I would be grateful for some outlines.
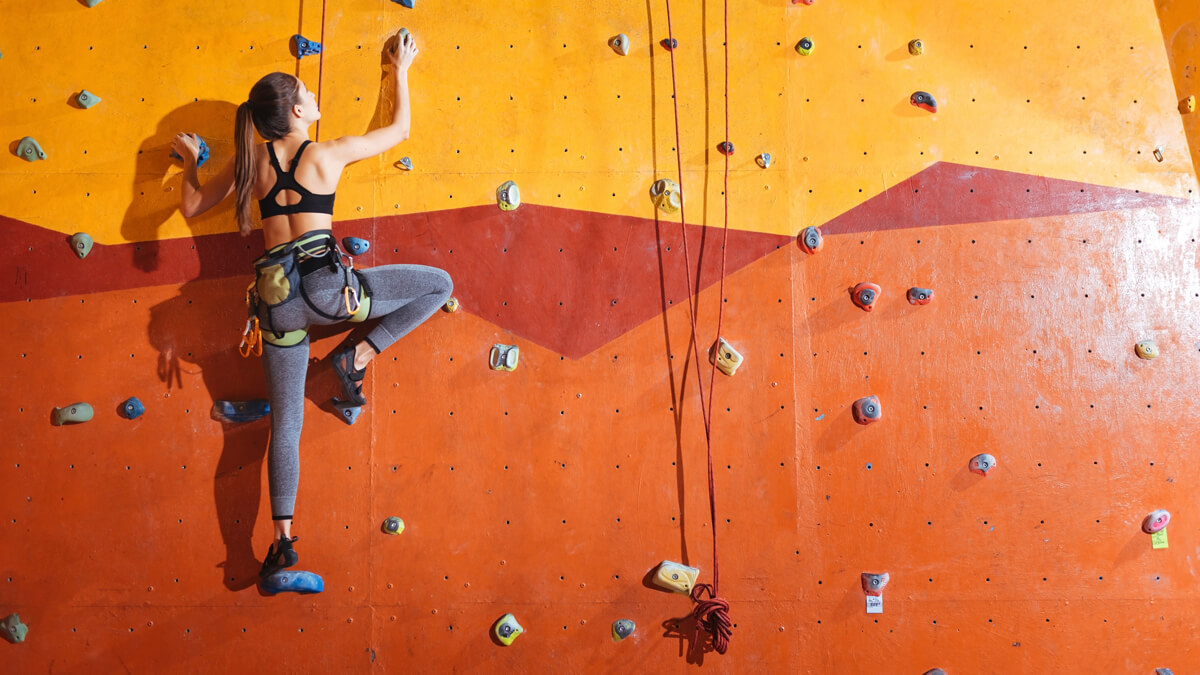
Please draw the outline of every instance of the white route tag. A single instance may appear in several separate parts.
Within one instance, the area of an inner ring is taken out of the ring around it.
[[[866,613],[871,614],[883,614],[882,601],[882,596],[866,596]]]

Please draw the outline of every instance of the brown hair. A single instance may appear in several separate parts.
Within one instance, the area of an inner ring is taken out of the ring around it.
[[[289,113],[292,107],[300,103],[299,92],[299,80],[291,74],[275,72],[262,77],[250,90],[249,99],[238,106],[235,125],[235,183],[237,204],[236,211],[239,230],[244,237],[251,232],[251,190],[256,178],[256,167],[253,148],[255,129],[267,142],[282,138],[291,132],[291,119]]]

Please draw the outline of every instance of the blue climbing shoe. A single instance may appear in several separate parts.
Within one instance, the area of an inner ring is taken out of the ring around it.
[[[295,592],[303,594],[319,593],[323,591],[323,578],[316,574],[306,571],[282,571],[269,575],[262,580],[262,590],[271,595],[283,592]]]
[[[362,382],[365,376],[365,370],[356,370],[354,366],[354,356],[355,350],[353,346],[348,346],[332,354],[332,366],[342,387],[345,398],[343,402],[356,406],[365,406],[366,400],[362,393]]]
[[[293,549],[292,544],[299,538],[297,537],[279,539],[272,544],[260,570],[260,577],[264,579],[286,568],[294,566],[298,561],[298,555]]]

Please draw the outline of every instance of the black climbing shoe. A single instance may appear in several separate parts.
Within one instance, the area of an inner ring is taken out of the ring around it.
[[[281,570],[295,565],[298,561],[298,556],[291,545],[299,538],[297,537],[279,539],[273,543],[263,563],[260,573],[260,577],[264,578]]]
[[[365,405],[366,400],[362,393],[362,382],[365,376],[365,370],[356,370],[354,366],[354,350],[353,346],[348,346],[332,354],[332,365],[340,383],[347,402],[359,406]]]

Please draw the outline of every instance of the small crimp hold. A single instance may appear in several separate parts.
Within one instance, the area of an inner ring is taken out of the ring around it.
[[[46,159],[47,155],[35,139],[27,136],[21,139],[18,144],[17,151],[18,156],[30,162]]]
[[[392,0],[394,3],[399,4],[405,8],[414,9],[415,0]]]
[[[209,159],[210,153],[209,148],[205,141],[200,137],[193,134],[198,142],[199,150],[197,158],[197,167],[203,166],[204,163]],[[169,154],[171,158],[182,161],[183,157],[173,151]]]
[[[59,426],[84,423],[89,421],[93,418],[94,412],[91,405],[84,402],[80,402],[61,408],[56,407],[54,411],[53,426]]]
[[[517,637],[524,632],[524,628],[518,623],[513,614],[509,613],[499,619],[494,626],[494,633],[498,640],[505,646],[510,646]]]
[[[865,595],[878,597],[882,595],[883,591],[890,579],[890,575],[887,573],[878,574],[865,572],[861,574],[861,585]]]
[[[306,39],[300,33],[293,36],[293,44],[297,58],[301,58],[305,56],[321,54],[322,48],[320,43]]]
[[[393,516],[385,519],[381,527],[383,532],[390,535],[397,535],[402,534],[405,528],[405,523],[401,518]]]
[[[815,0],[792,0],[792,4],[797,4],[810,5],[814,4]]]
[[[1164,156],[1163,151],[1161,147],[1156,147],[1153,152],[1153,155],[1158,162],[1164,162]]]
[[[83,109],[88,109],[101,102],[101,98],[85,89],[76,95],[76,101]]]
[[[452,297],[447,300],[447,302],[443,305],[442,310],[447,313],[453,313],[459,310],[460,304],[456,298]]]
[[[720,371],[732,377],[743,362],[743,356],[735,349],[722,337],[713,346],[710,350],[710,362],[714,363]]]
[[[937,113],[937,103],[930,93],[922,91],[917,91],[912,94],[910,98],[910,103],[915,106],[933,113]]]
[[[339,419],[348,425],[352,425],[356,422],[362,411],[362,406],[351,401],[343,401],[334,396],[333,402],[335,410],[337,410]]]
[[[211,412],[212,418],[223,422],[234,423],[244,423],[253,421],[264,417],[270,413],[269,402],[265,399],[257,399],[248,401],[237,401],[219,400],[214,402]]]
[[[851,296],[854,304],[865,311],[869,312],[873,310],[876,302],[881,292],[881,288],[875,284],[867,282],[861,282],[852,289]]]
[[[495,344],[492,348],[489,361],[490,367],[494,370],[505,371],[510,372],[515,370],[518,364],[519,356],[519,348],[517,345]]]
[[[718,151],[725,156],[729,156],[734,154],[734,147],[732,143],[728,141],[724,141],[719,143],[717,147]]]
[[[666,590],[686,595],[690,595],[692,589],[696,583],[700,572],[698,568],[688,566],[678,563],[664,560],[660,564],[653,579],[654,584]]]
[[[650,196],[655,206],[665,213],[672,214],[678,211],[682,204],[682,195],[680,186],[673,179],[667,178],[655,180],[650,189]]]
[[[1196,112],[1197,106],[1196,95],[1190,95],[1181,101],[1180,108],[1181,113],[1187,114]]]
[[[1148,534],[1153,534],[1166,528],[1170,521],[1171,515],[1169,511],[1163,509],[1159,509],[1152,512],[1145,517],[1141,526],[1142,531]]]
[[[634,622],[629,619],[620,619],[613,622],[612,627],[612,638],[614,642],[620,642],[632,635],[636,627]]]
[[[1146,360],[1154,360],[1158,355],[1158,349],[1156,343],[1151,340],[1144,340],[1135,344],[1135,352],[1139,358]]]
[[[678,47],[678,41],[673,38],[665,38],[659,42],[667,51],[672,51]]]
[[[772,156],[768,153],[765,152],[758,155],[755,159],[756,163],[760,168],[765,169],[769,168],[772,162]]]
[[[323,578],[313,572],[285,570],[268,575],[262,579],[262,588],[268,594],[273,595],[283,592],[295,592],[301,594],[319,593],[323,591]]]
[[[627,35],[622,33],[612,37],[608,42],[608,45],[612,48],[614,52],[622,56],[627,56],[630,48],[630,41]]]
[[[995,457],[987,453],[982,453],[973,457],[969,463],[969,471],[982,476],[986,476],[990,470],[994,468],[997,464]]]
[[[368,251],[370,247],[370,242],[361,238],[348,236],[343,238],[341,243],[343,247],[349,255],[354,256],[360,255]]]
[[[856,400],[852,407],[852,412],[855,422],[861,425],[867,425],[879,421],[882,416],[882,411],[878,396],[873,395]]]
[[[815,226],[808,226],[799,235],[798,242],[801,249],[807,253],[814,254],[822,248],[823,244],[823,237],[819,228]]]
[[[908,50],[911,55],[917,56],[923,54],[923,42],[919,39],[913,39],[908,44]]]
[[[1155,675],[1174,675],[1173,671],[1169,668],[1156,668]]]
[[[502,184],[497,190],[497,197],[499,208],[505,211],[512,211],[518,208],[520,204],[520,192],[518,187],[514,181],[509,180]]]
[[[810,55],[813,52],[815,45],[812,39],[807,37],[802,38],[796,43],[795,48],[796,52],[804,56]]]
[[[119,410],[119,414],[124,418],[132,420],[141,416],[145,411],[145,407],[139,399],[135,397],[131,397],[121,404]]]
[[[395,167],[406,171],[413,171],[413,166],[412,161],[410,157],[405,156],[400,159],[396,162],[394,164]]]
[[[85,0],[86,5],[90,8],[92,8],[99,4],[103,0]]]
[[[0,632],[6,640],[12,643],[21,643],[25,641],[28,630],[27,625],[21,622],[18,614],[14,613],[5,618],[0,624]]]
[[[80,259],[85,258],[92,250],[94,243],[92,237],[85,233],[80,232],[71,236],[70,241],[73,250]]]
[[[933,290],[916,287],[908,289],[906,296],[909,303],[915,305],[925,305],[930,303],[933,298]]]

